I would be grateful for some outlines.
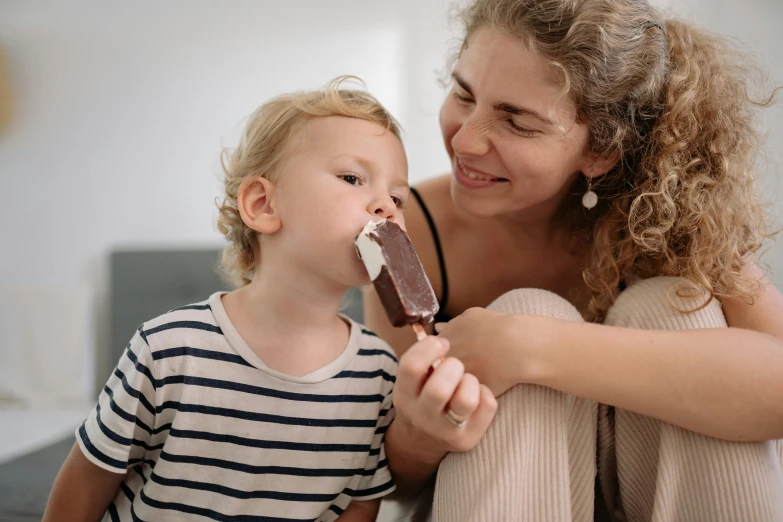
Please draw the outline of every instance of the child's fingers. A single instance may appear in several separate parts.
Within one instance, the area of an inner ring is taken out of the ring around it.
[[[410,399],[417,397],[428,376],[430,369],[435,361],[440,360],[448,350],[449,344],[447,340],[432,336],[428,336],[427,338],[414,344],[403,355],[400,360],[395,385],[395,393]]]
[[[479,406],[481,389],[478,379],[473,375],[465,372],[449,402],[446,411],[450,413],[452,418],[458,422],[463,419],[467,420],[472,416]]]
[[[446,406],[450,401],[464,374],[464,366],[462,362],[457,359],[452,357],[448,357],[442,361],[432,373],[425,383],[420,395],[419,400],[421,409],[429,414],[445,412]]]

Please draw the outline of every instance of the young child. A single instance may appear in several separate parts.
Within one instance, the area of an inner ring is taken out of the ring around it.
[[[409,196],[406,159],[396,121],[369,93],[342,89],[338,78],[321,91],[284,95],[267,102],[250,117],[240,144],[225,164],[225,193],[217,226],[229,242],[222,267],[241,285],[231,293],[215,293],[206,301],[176,309],[141,325],[101,394],[97,406],[76,432],[77,442],[58,475],[44,519],[134,521],[191,520],[375,520],[381,497],[394,490],[383,439],[400,454],[397,477],[410,486],[433,471],[405,466],[416,443],[446,451],[474,446],[492,415],[468,428],[456,428],[442,416],[447,400],[467,418],[479,402],[477,387],[466,381],[456,361],[448,359],[428,378],[430,364],[445,354],[447,343],[431,338],[410,349],[409,368],[401,382],[408,390],[398,400],[411,415],[392,430],[392,391],[398,361],[386,342],[337,312],[347,289],[370,282],[352,241],[370,219],[402,222],[402,209]]]

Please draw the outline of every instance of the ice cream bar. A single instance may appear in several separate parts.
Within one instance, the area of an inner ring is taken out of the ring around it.
[[[424,335],[422,325],[429,324],[440,308],[431,285],[409,237],[396,223],[384,219],[380,221],[370,221],[364,228],[355,240],[356,249],[366,268],[389,319],[395,327],[412,325],[420,340]]]

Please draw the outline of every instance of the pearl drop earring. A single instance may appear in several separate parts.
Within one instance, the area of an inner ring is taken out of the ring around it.
[[[591,178],[587,178],[588,184],[588,190],[584,194],[582,198],[582,203],[583,207],[589,210],[596,206],[598,201],[598,197],[596,193],[592,190],[591,185]]]

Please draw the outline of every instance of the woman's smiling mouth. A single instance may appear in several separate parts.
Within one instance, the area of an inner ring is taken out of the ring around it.
[[[503,182],[509,181],[504,178],[494,177],[466,166],[457,158],[454,159],[454,172],[456,180],[462,185],[468,188],[485,188],[493,186]]]

